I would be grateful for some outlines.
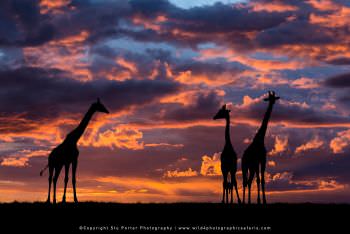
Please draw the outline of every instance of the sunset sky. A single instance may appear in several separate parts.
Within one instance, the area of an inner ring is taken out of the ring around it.
[[[92,103],[99,97],[111,114],[96,113],[79,143],[80,152],[77,176],[77,193],[79,201],[150,202],[221,202],[221,187],[220,154],[224,144],[224,120],[213,121],[212,118],[223,104],[231,102],[231,140],[239,158],[237,175],[241,192],[240,158],[258,129],[267,106],[262,100],[268,90],[274,90],[281,99],[275,104],[265,140],[268,156],[266,186],[268,202],[350,202],[350,0],[227,0],[223,1],[205,0],[1,0],[0,5],[0,202],[21,201],[45,201],[47,196],[47,173],[41,178],[38,173],[47,163],[47,156],[79,122]],[[58,200],[62,197],[64,172],[58,182]],[[72,201],[72,189],[69,181],[66,200]]]

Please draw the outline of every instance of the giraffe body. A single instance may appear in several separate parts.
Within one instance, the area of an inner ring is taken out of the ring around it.
[[[245,203],[245,190],[248,185],[248,203],[251,204],[251,185],[255,175],[256,176],[257,188],[257,203],[260,204],[261,203],[260,196],[260,184],[261,186],[263,199],[263,203],[266,204],[265,185],[266,156],[267,152],[265,146],[264,141],[268,124],[275,101],[279,99],[279,97],[276,97],[274,92],[269,92],[269,96],[264,100],[269,102],[268,107],[263,119],[261,126],[255,136],[252,142],[245,151],[243,155],[241,164],[242,168],[243,186],[243,203]]]
[[[51,186],[52,180],[54,185],[53,192],[53,203],[56,203],[56,186],[59,175],[63,167],[65,167],[64,192],[62,202],[66,202],[66,192],[67,184],[69,179],[68,177],[70,165],[72,165],[72,181],[74,197],[74,201],[78,202],[76,194],[76,172],[78,161],[79,151],[77,145],[77,143],[87,127],[90,120],[95,112],[109,113],[107,109],[98,101],[95,103],[93,103],[78,126],[78,127],[68,134],[63,142],[52,150],[48,158],[48,164],[40,173],[41,176],[45,169],[49,167],[49,176],[48,180],[49,182],[48,195],[47,202],[50,203],[50,198]]]
[[[237,155],[232,145],[230,138],[230,117],[229,112],[231,111],[226,109],[226,105],[224,105],[214,117],[214,120],[223,118],[226,120],[225,137],[225,143],[224,148],[222,151],[220,161],[221,159],[221,169],[223,177],[223,188],[222,203],[228,203],[228,197],[230,193],[231,199],[231,203],[233,203],[233,193],[232,195],[233,186],[235,187],[238,203],[241,202],[239,197],[236,178],[237,164]]]

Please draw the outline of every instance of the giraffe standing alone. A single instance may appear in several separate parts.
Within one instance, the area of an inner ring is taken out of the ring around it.
[[[55,148],[53,149],[48,158],[48,163],[46,167],[39,173],[41,177],[43,173],[49,167],[49,176],[48,180],[49,184],[47,202],[50,203],[50,195],[52,179],[53,179],[54,190],[53,191],[53,203],[56,203],[56,184],[61,170],[63,166],[65,167],[64,192],[62,202],[66,202],[66,189],[68,181],[68,177],[70,164],[72,164],[72,181],[74,196],[74,200],[76,203],[78,202],[76,194],[76,171],[78,159],[79,152],[77,146],[78,141],[84,132],[87,127],[90,120],[95,112],[109,113],[102,103],[98,98],[97,102],[93,103],[83,118],[78,126],[73,131],[68,134],[63,142]],[[52,176],[55,171],[54,177]]]
[[[245,190],[248,185],[248,203],[251,204],[251,185],[255,174],[256,175],[257,187],[257,201],[259,205],[261,203],[260,198],[260,181],[261,183],[262,192],[263,198],[263,203],[266,204],[265,187],[265,179],[264,175],[266,166],[266,149],[264,144],[264,140],[266,133],[267,127],[275,101],[281,97],[276,97],[274,91],[268,91],[268,97],[263,100],[269,102],[268,107],[263,119],[261,126],[255,136],[252,142],[245,151],[242,158],[242,163],[243,189],[243,203],[245,203]],[[259,170],[261,173],[261,182],[260,179],[260,175]],[[249,178],[247,177],[249,172]]]
[[[226,119],[225,138],[225,145],[223,150],[221,154],[221,169],[223,177],[223,190],[222,203],[225,203],[225,195],[226,197],[226,203],[228,203],[228,197],[230,192],[231,198],[231,203],[233,203],[233,197],[232,190],[234,185],[238,202],[241,203],[238,192],[237,185],[236,177],[237,165],[237,156],[232,145],[230,138],[230,110],[227,109],[225,104],[222,107],[214,117],[213,120],[220,119]],[[230,183],[228,180],[228,173],[230,173]]]

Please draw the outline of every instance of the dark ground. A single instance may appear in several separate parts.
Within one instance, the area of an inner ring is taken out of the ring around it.
[[[226,232],[237,233],[239,229],[246,233],[249,228],[256,233],[285,233],[289,232],[302,233],[309,231],[313,233],[320,231],[324,233],[350,233],[350,204],[270,204],[266,206],[253,205],[249,206],[227,205],[212,203],[135,204],[103,203],[85,202],[77,204],[69,203],[65,204],[49,205],[42,203],[6,203],[0,204],[1,223],[0,233],[36,233],[40,232],[47,233],[117,233],[125,230],[125,226],[129,226],[129,231],[135,232],[142,231],[158,232],[154,228],[170,228],[185,232],[190,233],[197,227],[197,232],[208,233],[210,228],[220,232],[225,228]],[[187,227],[192,231],[186,231]],[[267,230],[256,230],[263,228]]]

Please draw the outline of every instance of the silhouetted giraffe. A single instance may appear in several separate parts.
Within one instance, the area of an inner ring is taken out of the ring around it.
[[[225,203],[225,194],[226,196],[226,203],[228,203],[228,196],[230,191],[231,191],[234,185],[235,187],[238,203],[241,203],[238,192],[237,185],[236,177],[237,165],[237,156],[232,145],[230,138],[230,110],[226,109],[226,105],[223,105],[222,107],[214,117],[213,120],[220,119],[226,119],[225,138],[225,145],[223,150],[221,154],[221,169],[223,177],[223,192],[222,203]],[[231,193],[231,203],[233,203],[233,196],[232,192]],[[230,173],[230,182],[228,182],[228,173]]]
[[[49,176],[48,180],[49,182],[48,195],[47,202],[50,203],[50,194],[53,172],[55,172],[53,179],[54,188],[53,203],[56,203],[56,184],[61,170],[64,165],[65,167],[64,192],[62,202],[65,202],[66,198],[66,189],[68,181],[68,176],[70,164],[72,164],[72,181],[74,196],[74,201],[78,202],[76,194],[76,171],[78,159],[79,152],[77,146],[78,141],[84,132],[87,127],[90,120],[95,112],[109,113],[102,103],[98,98],[97,102],[93,103],[83,118],[78,126],[73,131],[68,134],[63,142],[55,148],[53,149],[48,158],[48,163],[46,167],[39,173],[41,177],[43,173],[49,167]]]
[[[274,91],[268,91],[268,97],[263,100],[269,102],[268,107],[263,119],[261,126],[255,136],[252,142],[245,151],[243,155],[241,164],[242,168],[243,186],[243,203],[245,203],[245,189],[248,184],[248,203],[251,204],[251,186],[255,173],[257,178],[257,201],[259,205],[261,203],[260,198],[260,183],[261,182],[262,192],[263,196],[263,203],[266,204],[265,187],[265,180],[264,176],[266,165],[266,149],[264,144],[264,140],[268,124],[275,101],[281,97],[276,97]],[[261,181],[260,181],[259,167],[261,167]],[[248,176],[248,171],[249,173],[249,179]]]

